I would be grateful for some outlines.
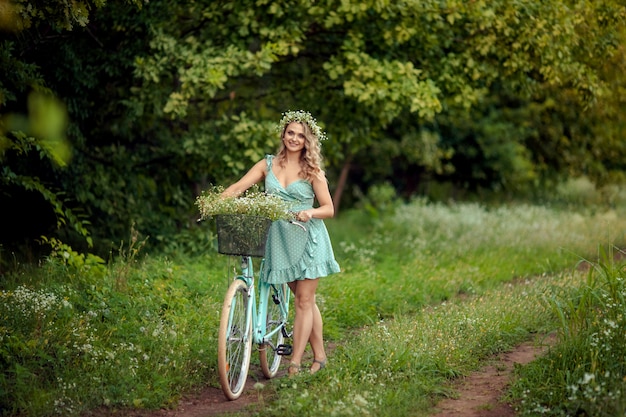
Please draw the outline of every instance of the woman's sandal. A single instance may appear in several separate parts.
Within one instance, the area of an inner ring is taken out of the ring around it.
[[[288,365],[288,369],[287,369],[289,377],[292,377],[296,375],[300,372],[301,367],[300,364],[299,364],[292,362]]]
[[[325,368],[327,360],[326,359],[322,360],[320,360],[314,359],[313,363],[311,367],[310,372],[312,374],[314,374],[321,370]],[[319,366],[320,367],[316,370],[313,369],[313,366],[316,362]]]

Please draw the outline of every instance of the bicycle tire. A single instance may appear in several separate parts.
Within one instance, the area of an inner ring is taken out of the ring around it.
[[[268,379],[275,377],[279,369],[282,358],[277,352],[277,347],[283,344],[285,337],[283,331],[283,327],[287,320],[289,296],[289,292],[287,284],[282,284],[278,285],[271,285],[268,294],[265,335],[278,328],[279,329],[270,339],[266,339],[259,347],[260,363],[263,374]]]
[[[221,387],[226,397],[230,400],[235,400],[241,395],[245,387],[250,363],[252,344],[252,328],[249,300],[249,288],[244,281],[237,279],[230,285],[225,297],[220,320],[220,327],[218,341],[218,368]]]

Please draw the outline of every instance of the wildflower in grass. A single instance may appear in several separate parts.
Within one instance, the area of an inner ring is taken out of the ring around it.
[[[369,403],[362,395],[358,394],[357,393],[354,397],[354,403],[359,407],[365,407],[369,405]]]
[[[38,291],[31,290],[21,285],[13,291],[0,291],[0,299],[4,300],[14,313],[26,316],[33,315],[41,317],[45,317],[49,312],[53,311],[60,306],[70,308],[70,304],[66,302],[61,302],[60,298],[56,295],[42,290]]]
[[[591,373],[585,373],[583,378],[580,381],[579,379],[579,384],[585,385],[586,384],[590,384],[588,383],[595,379],[595,375]]]

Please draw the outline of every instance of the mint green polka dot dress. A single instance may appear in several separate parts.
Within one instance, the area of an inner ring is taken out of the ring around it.
[[[261,279],[269,283],[278,284],[286,283],[298,280],[319,278],[340,272],[340,268],[335,259],[329,235],[323,220],[319,219],[313,219],[303,224],[306,230],[283,220],[273,222],[269,232],[266,247],[264,268],[261,272]],[[302,179],[289,184],[284,188],[273,173],[272,168],[273,155],[266,155],[268,170],[265,181],[266,192],[278,195],[285,200],[294,204],[292,210],[299,211],[312,208],[315,196],[311,182]]]

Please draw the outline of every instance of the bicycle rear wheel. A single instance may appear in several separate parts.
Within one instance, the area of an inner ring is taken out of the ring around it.
[[[286,323],[288,313],[289,291],[287,284],[281,284],[279,285],[270,285],[268,293],[266,323],[265,335],[275,331],[277,332],[270,337],[265,339],[263,344],[259,348],[261,370],[266,378],[273,378],[277,373],[282,359],[278,347],[283,345],[285,337],[284,330],[284,323]]]
[[[250,362],[252,343],[252,325],[249,312],[250,305],[248,301],[250,296],[248,287],[244,281],[237,279],[230,285],[225,297],[221,315],[218,342],[218,368],[222,390],[229,400],[236,400],[244,390]]]

